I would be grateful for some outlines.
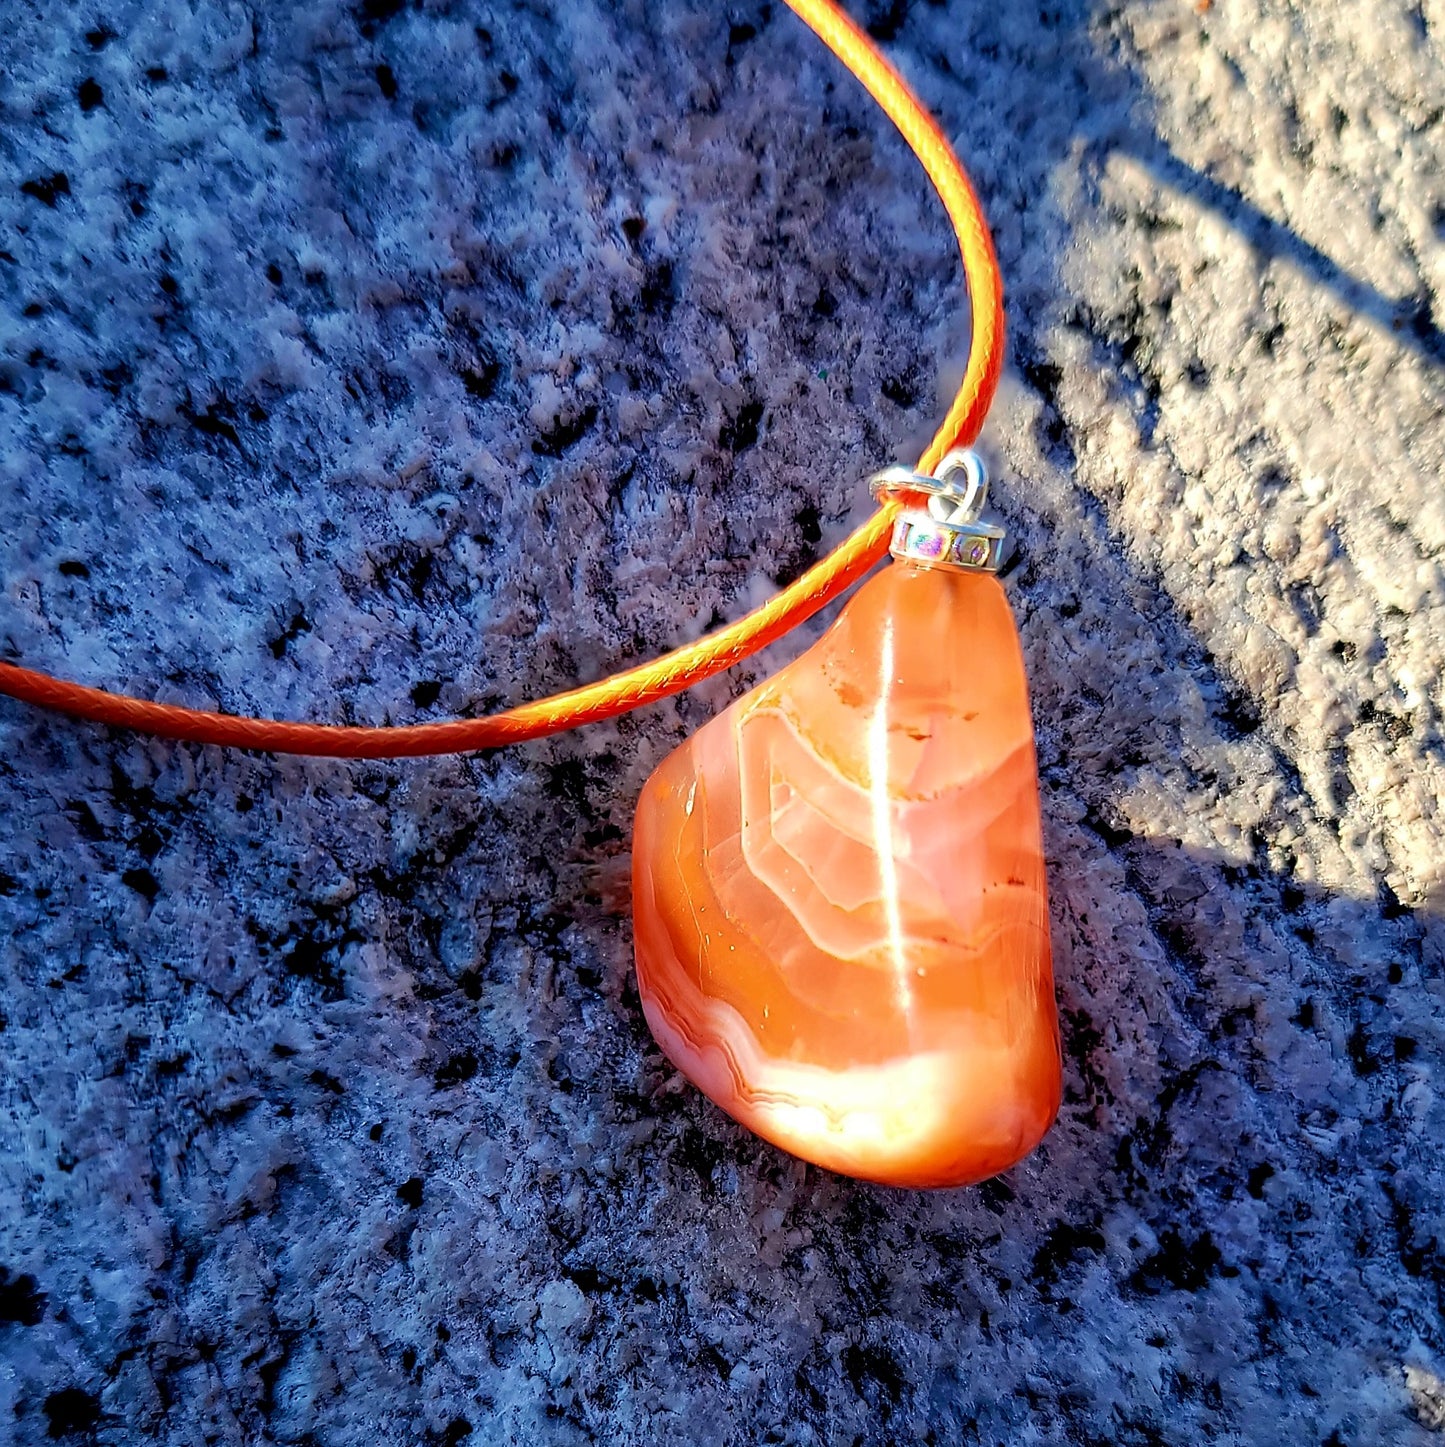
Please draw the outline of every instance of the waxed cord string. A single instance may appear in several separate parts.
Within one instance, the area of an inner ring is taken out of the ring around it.
[[[153,702],[81,685],[8,663],[0,663],[0,694],[97,722],[168,738],[280,753],[359,758],[407,757],[488,749],[546,735],[615,716],[679,692],[730,667],[786,634],[861,579],[885,553],[900,501],[884,505],[830,553],[754,611],[686,646],[597,682],[477,719],[388,727],[334,726],[246,717]],[[918,463],[918,472],[930,474],[949,449],[974,442],[996,391],[1002,367],[1004,334],[1001,280],[992,243],[977,197],[949,143],[901,77],[862,30],[831,0],[786,0],[869,92],[918,158],[943,203],[959,245],[972,312],[972,333],[965,375],[939,429]]]

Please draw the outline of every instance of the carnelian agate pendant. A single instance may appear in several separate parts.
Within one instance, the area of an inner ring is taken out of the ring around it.
[[[902,1187],[944,1187],[973,1183],[1010,1167],[1035,1147],[1057,1114],[1061,1080],[1033,734],[1020,643],[1005,595],[995,577],[899,561],[871,578],[815,647],[730,706],[665,759],[644,787],[636,818],[633,867],[637,973],[644,1013],[660,1048],[687,1078],[746,1127],[791,1153],[844,1174]]]

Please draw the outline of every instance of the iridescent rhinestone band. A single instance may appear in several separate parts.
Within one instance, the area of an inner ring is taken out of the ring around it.
[[[1002,528],[992,528],[976,523],[961,525],[941,523],[924,514],[904,513],[895,522],[890,542],[890,551],[894,557],[929,566],[995,572],[1001,567],[1006,534]]]

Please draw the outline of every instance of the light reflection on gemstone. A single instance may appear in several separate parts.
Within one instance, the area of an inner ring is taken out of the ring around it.
[[[891,621],[885,620],[881,643],[876,702],[868,729],[868,768],[874,849],[878,862],[879,884],[887,927],[889,948],[895,977],[898,1008],[906,1019],[912,1037],[913,996],[908,981],[908,962],[901,917],[889,780],[889,758],[888,737],[894,668],[894,641]]]

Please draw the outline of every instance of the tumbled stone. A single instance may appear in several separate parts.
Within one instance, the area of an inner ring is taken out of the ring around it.
[[[899,564],[868,581],[817,645],[727,709],[664,760],[642,791],[634,839],[634,905],[638,983],[648,1023],[665,1053],[696,1086],[751,1130],[804,1159],[850,1175],[905,1186],[957,1186],[998,1173],[1035,1148],[1060,1103],[1060,1062],[1033,737],[1021,650],[1006,598],[996,579]]]

